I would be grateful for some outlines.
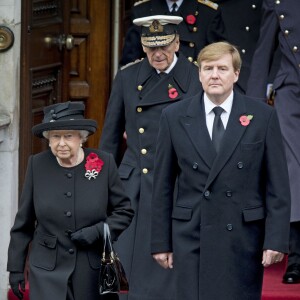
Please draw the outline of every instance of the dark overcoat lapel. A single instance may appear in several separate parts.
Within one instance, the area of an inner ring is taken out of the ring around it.
[[[246,111],[246,107],[242,97],[239,96],[239,94],[235,94],[233,101],[233,105],[219,154],[217,155],[213,146],[207,129],[205,111],[204,107],[203,96],[200,98],[194,97],[187,109],[187,115],[180,120],[187,133],[192,143],[203,160],[211,170],[205,188],[208,187],[222,169],[238,145],[247,127],[241,126],[239,119]]]
[[[199,97],[194,97],[187,109],[187,114],[180,120],[190,139],[193,145],[195,146],[196,150],[199,154],[208,167],[211,168],[216,154],[214,149],[207,129],[205,116],[205,112],[203,100],[203,96]]]

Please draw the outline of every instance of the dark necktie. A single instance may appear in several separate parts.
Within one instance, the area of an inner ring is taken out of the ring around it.
[[[212,136],[212,141],[217,153],[218,153],[223,136],[225,131],[223,123],[221,119],[221,114],[223,113],[224,109],[218,106],[216,106],[213,110],[215,114],[213,125]]]
[[[171,12],[172,14],[176,13],[177,9],[177,7],[178,7],[176,3],[174,2],[171,8]]]
[[[166,74],[168,73],[162,72],[160,72],[159,75],[160,78],[162,78],[168,75]]]

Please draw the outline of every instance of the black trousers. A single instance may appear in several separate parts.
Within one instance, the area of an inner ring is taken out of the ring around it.
[[[290,250],[288,256],[288,266],[292,265],[293,264],[299,264],[300,266],[300,222],[291,222],[290,225],[290,237],[289,246]]]

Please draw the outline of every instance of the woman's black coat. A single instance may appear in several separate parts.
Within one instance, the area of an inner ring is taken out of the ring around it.
[[[11,231],[11,240],[9,245],[7,270],[11,272],[24,272],[29,243],[32,241],[29,258],[29,266],[30,300],[66,300],[68,281],[72,282],[74,298],[79,299],[100,300],[97,284],[102,250],[102,237],[93,245],[85,248],[76,245],[70,238],[70,233],[82,228],[90,226],[100,222],[106,221],[109,225],[113,237],[117,237],[130,223],[133,216],[133,212],[118,175],[116,166],[112,156],[100,150],[84,149],[85,156],[92,152],[97,154],[104,164],[97,177],[89,180],[85,176],[85,160],[77,166],[70,168],[64,168],[58,165],[56,158],[50,150],[30,157],[19,210],[16,216],[15,223]]]

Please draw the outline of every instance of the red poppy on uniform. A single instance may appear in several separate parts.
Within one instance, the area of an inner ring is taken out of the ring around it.
[[[195,24],[196,20],[196,17],[193,15],[187,15],[186,18],[186,22],[191,25]]]

